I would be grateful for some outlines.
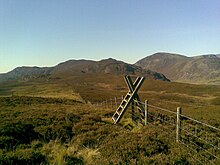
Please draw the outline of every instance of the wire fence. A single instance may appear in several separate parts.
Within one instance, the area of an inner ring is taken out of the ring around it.
[[[166,134],[169,139],[175,141],[186,149],[189,156],[188,158],[191,164],[220,164],[220,129],[192,118],[188,116],[182,114],[180,109],[176,110],[172,110],[164,108],[149,104],[146,100],[143,104],[143,102],[138,101],[134,100],[131,106],[134,108],[130,108],[136,110],[130,112],[133,122],[139,122],[144,123],[153,127],[156,127],[162,130]],[[114,99],[110,99],[93,104],[97,107],[116,109],[120,104],[124,97],[118,98],[115,97]],[[180,110],[180,112],[177,111]]]

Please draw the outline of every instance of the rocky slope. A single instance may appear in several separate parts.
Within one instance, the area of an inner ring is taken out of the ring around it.
[[[138,61],[135,65],[140,66],[145,69],[149,69],[154,71],[159,72],[167,76],[170,80],[177,81],[193,83],[204,83],[219,84],[220,82],[220,59],[219,55],[206,55],[191,57],[176,54],[164,53],[157,53],[150,56],[148,56]]]

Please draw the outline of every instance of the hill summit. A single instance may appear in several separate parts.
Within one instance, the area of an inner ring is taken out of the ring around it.
[[[189,57],[177,54],[165,53],[156,53],[154,54],[146,57],[138,61],[135,65],[140,66],[145,69],[149,69],[155,71],[155,72],[159,72],[167,76],[170,80],[183,82],[194,83],[201,83],[220,84],[220,56],[211,54],[212,55],[204,55],[192,57]]]

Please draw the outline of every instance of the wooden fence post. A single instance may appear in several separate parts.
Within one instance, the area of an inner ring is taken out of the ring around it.
[[[145,100],[145,125],[146,127],[148,120],[147,122],[148,114],[148,100]]]
[[[115,107],[117,110],[117,98],[115,96]]]
[[[176,141],[178,144],[181,139],[181,131],[182,127],[181,129],[182,125],[181,120],[181,116],[182,112],[181,111],[181,107],[177,107],[177,116],[176,131]]]

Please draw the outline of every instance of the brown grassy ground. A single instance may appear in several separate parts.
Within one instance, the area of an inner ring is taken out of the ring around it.
[[[127,112],[119,125],[112,125],[111,117],[115,109],[102,107],[98,108],[91,103],[125,95],[127,91],[126,83],[121,75],[76,75],[63,80],[56,80],[52,79],[47,82],[41,81],[16,83],[0,84],[0,115],[1,119],[0,124],[0,164],[38,164],[42,163],[47,164],[190,164],[192,157],[189,157],[188,151],[180,148],[175,142],[175,135],[163,130],[167,127],[162,125],[161,129],[152,125],[145,127],[131,123],[130,116]],[[219,127],[220,111],[220,86],[197,85],[149,80],[145,80],[145,82],[139,93],[142,100],[149,99],[149,103],[169,110],[176,111],[176,107],[181,106],[184,114],[188,115],[194,118],[210,124]],[[161,124],[156,123],[157,126]]]

